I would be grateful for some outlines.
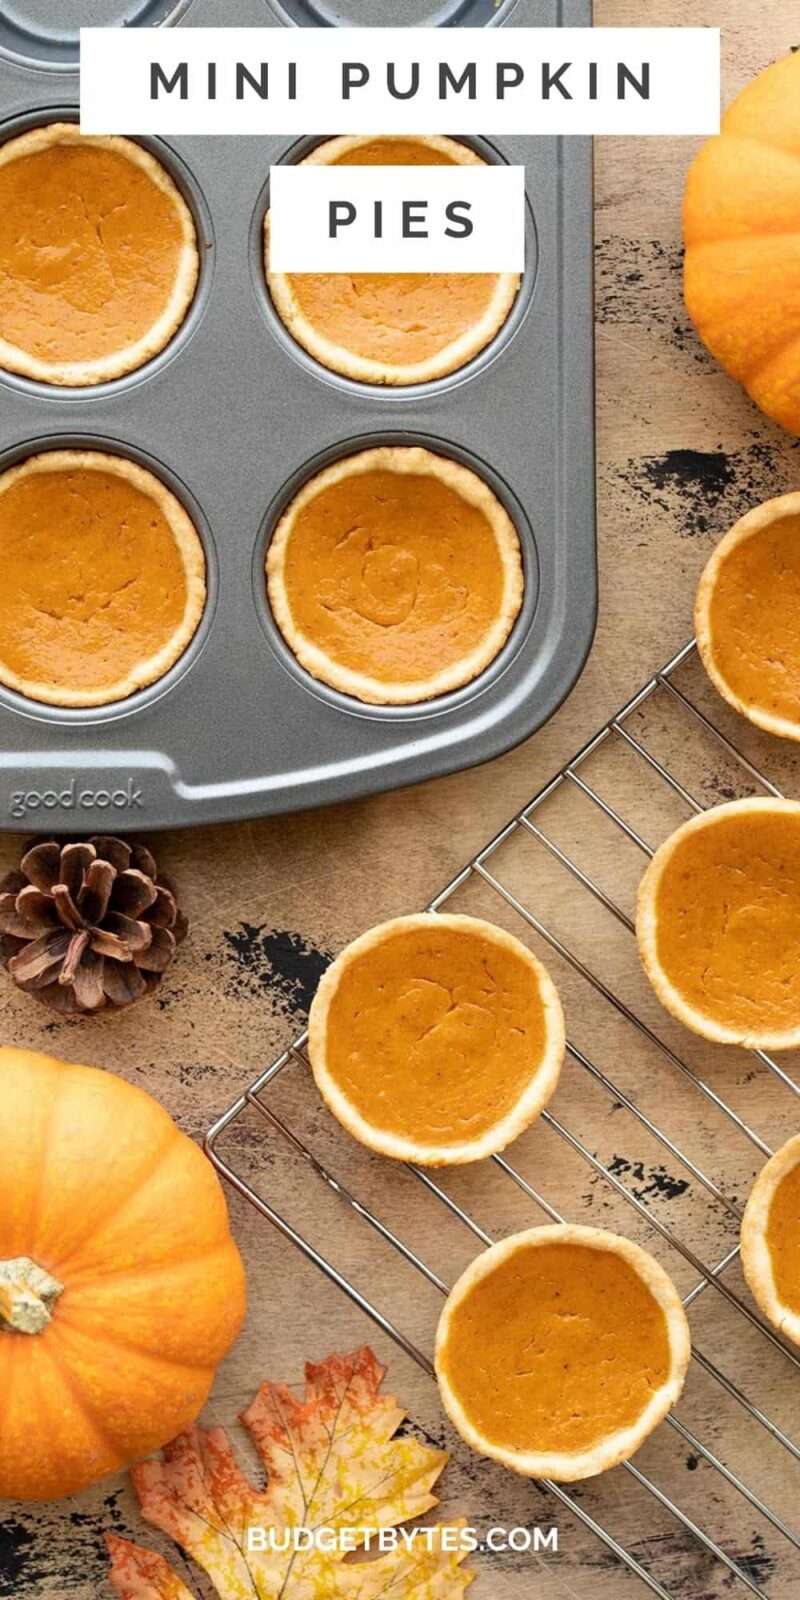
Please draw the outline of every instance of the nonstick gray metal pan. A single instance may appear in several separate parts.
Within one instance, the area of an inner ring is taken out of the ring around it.
[[[596,620],[591,153],[588,139],[472,139],[487,159],[525,164],[528,210],[526,273],[512,316],[490,346],[460,372],[425,386],[395,390],[357,384],[321,368],[294,342],[274,313],[264,282],[260,251],[270,163],[299,158],[326,129],[304,139],[216,137],[144,140],[176,178],[195,214],[203,259],[196,300],[183,327],[163,353],[135,374],[90,390],[60,390],[0,373],[0,470],[34,451],[62,444],[106,448],[146,463],[174,489],[193,516],[205,545],[210,589],[204,619],[187,653],[159,683],[125,701],[94,711],[57,710],[0,689],[0,827],[76,831],[112,821],[115,828],[154,828],[288,811],[427,779],[496,756],[536,731],[571,691],[588,653]],[[265,545],[285,503],[306,475],[338,456],[379,442],[421,443],[477,468],[505,503],[520,534],[527,582],[522,611],[501,655],[470,687],[415,708],[367,707],[316,682],[296,663],[271,618],[263,578]],[[76,27],[82,22],[191,26],[386,22],[507,25],[588,25],[591,0],[509,0],[497,7],[475,0],[439,5],[420,0],[196,0],[173,8],[159,0],[127,7],[119,0],[13,0],[0,16],[0,139],[56,117],[77,116]]]

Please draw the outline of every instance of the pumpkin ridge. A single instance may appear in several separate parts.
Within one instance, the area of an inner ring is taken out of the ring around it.
[[[36,1155],[39,1172],[47,1171],[51,1161],[57,1110],[63,1099],[65,1080],[73,1075],[72,1065],[62,1064],[60,1072],[54,1058],[38,1056],[36,1070],[44,1081],[42,1099],[46,1108],[41,1130],[41,1138]],[[43,1186],[37,1183],[28,1218],[28,1225],[30,1232],[30,1257],[41,1267],[59,1277],[52,1261],[38,1260],[38,1244],[44,1200]]]
[[[114,1269],[99,1265],[96,1269],[88,1268],[70,1276],[69,1291],[76,1296],[83,1288],[90,1287],[99,1282],[115,1282],[145,1279],[174,1271],[174,1261],[168,1258],[149,1263],[143,1262],[136,1266]],[[216,1242],[211,1242],[193,1251],[181,1251],[180,1260],[182,1264],[200,1263],[218,1255],[230,1254],[230,1241],[224,1237]]]
[[[140,1189],[149,1184],[175,1144],[177,1138],[188,1138],[175,1124],[169,1123],[163,1143],[155,1147],[155,1154],[152,1161],[137,1178],[136,1187],[120,1198],[117,1204],[98,1217],[94,1225],[68,1255],[60,1259],[58,1267],[53,1269],[59,1275],[64,1274],[68,1275],[71,1263],[92,1245],[97,1236],[111,1221],[118,1222],[124,1215],[126,1209],[134,1200],[138,1200]]]
[[[189,1375],[205,1380],[212,1369],[211,1365],[184,1360],[166,1353],[160,1348],[149,1347],[115,1333],[110,1333],[104,1329],[103,1334],[103,1342],[105,1347],[143,1357],[168,1367],[182,1371]],[[85,1329],[79,1325],[70,1322],[67,1317],[62,1317],[63,1329],[82,1341],[89,1337]]]
[[[96,1436],[109,1454],[118,1454],[114,1439],[104,1426],[90,1397],[85,1396],[83,1387],[76,1378],[63,1356],[56,1324],[52,1322],[46,1336],[42,1336],[42,1343],[46,1348],[48,1356],[58,1371],[68,1392],[72,1397],[78,1407],[89,1420]]]
[[[750,243],[764,241],[765,231],[754,228],[745,232],[737,232],[720,234],[694,242],[686,246],[686,256],[712,251],[716,247],[733,243]],[[773,229],[767,236],[770,240],[788,240],[800,238],[800,227],[794,226],[790,228]]]
[[[89,1418],[98,1436],[119,1463],[117,1470],[124,1470],[136,1457],[129,1456],[120,1461],[120,1445],[104,1419],[100,1418],[95,1404],[80,1379],[65,1361],[65,1357],[58,1338],[48,1341],[49,1353],[64,1376],[66,1386],[84,1414]],[[167,1358],[133,1348],[133,1354],[141,1355],[144,1359],[196,1377],[206,1386],[206,1395],[212,1386],[214,1373],[210,1366],[194,1366],[182,1363],[173,1363]],[[104,1334],[104,1343],[123,1350],[128,1347]],[[72,1333],[79,1339],[89,1343],[89,1336],[79,1330],[68,1330]]]
[[[730,133],[724,133],[724,118],[719,137],[723,137],[729,147],[736,144],[749,145],[760,151],[767,150],[771,153],[777,152],[795,162],[800,163],[800,154],[769,138],[759,137],[754,134]]]
[[[800,362],[800,327],[793,338],[771,350],[755,368],[748,372],[746,381],[748,390],[761,381],[779,356],[783,358],[787,355],[797,354]]]

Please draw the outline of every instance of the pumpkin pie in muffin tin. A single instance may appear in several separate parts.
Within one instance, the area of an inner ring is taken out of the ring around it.
[[[471,917],[427,913],[398,918],[371,930],[347,947],[323,976],[310,1011],[309,1055],[317,1086],[333,1114],[360,1141],[383,1155],[427,1165],[461,1164],[478,1160],[502,1149],[536,1119],[556,1088],[564,1056],[564,1019],[558,995],[544,967],[524,945],[503,930]]]
[[[506,321],[519,289],[519,275],[478,273],[288,274],[269,270],[269,215],[265,220],[265,263],[269,290],[279,316],[297,341],[325,367],[363,382],[396,385],[430,382],[462,367],[490,343]],[[364,135],[333,138],[314,149],[301,165],[484,165],[482,158],[468,146],[445,136]]]
[[[29,457],[0,476],[0,683],[28,698],[61,707],[95,707],[124,698],[162,677],[184,652],[199,625],[206,599],[206,564],[201,538],[181,502],[155,475],[126,457],[85,450],[53,450]]]
[[[800,740],[800,493],[791,493],[765,503],[741,518],[719,543],[705,569],[697,593],[695,620],[698,647],[706,671],[725,700],[757,726],[787,739]]]
[[[636,929],[640,953],[647,975],[664,1006],[691,1029],[713,1041],[769,1050],[791,1049],[800,1045],[800,967],[796,958],[800,943],[800,802],[762,797],[735,801],[697,815],[671,835],[656,852],[639,888]]]
[[[168,172],[145,148],[125,137],[83,137],[74,123],[51,123],[10,139],[0,146],[0,368],[54,385],[87,386],[113,379],[140,367],[165,347],[185,318],[199,276],[196,228],[189,208]]]
[[[785,1143],[769,1160],[757,1179],[746,1205],[741,1232],[741,1257],[744,1274],[755,1299],[772,1324],[795,1344],[800,1345],[800,1134]]]
[[[594,1476],[630,1458],[680,1397],[690,1356],[690,1333],[681,1300],[668,1275],[647,1252],[624,1238],[593,1228],[550,1224],[512,1236],[484,1252],[464,1272],[449,1295],[437,1329],[435,1363],[442,1403],[456,1429],[473,1449],[526,1476],[566,1482]]]
[[[421,702],[468,684],[489,666],[505,643],[522,604],[524,584],[519,538],[506,510],[483,479],[463,465],[419,447],[382,446],[337,461],[307,481],[281,516],[267,551],[267,590],[275,621],[300,664],[317,679],[366,703],[396,705]]]

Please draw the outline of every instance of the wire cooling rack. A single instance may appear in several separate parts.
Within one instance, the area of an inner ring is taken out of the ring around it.
[[[304,1033],[247,1089],[208,1134],[207,1150],[220,1174],[431,1376],[432,1312],[412,1332],[419,1297],[432,1290],[435,1308],[475,1249],[535,1221],[594,1221],[638,1237],[660,1255],[680,1286],[693,1326],[693,1365],[682,1402],[636,1459],[588,1484],[541,1486],[607,1548],[596,1560],[598,1594],[618,1596],[621,1574],[608,1552],[660,1600],[709,1600],[747,1593],[768,1600],[800,1595],[800,1533],[794,1523],[800,1498],[800,1444],[790,1437],[797,1413],[798,1355],[763,1320],[748,1295],[738,1264],[738,1231],[747,1191],[766,1157],[800,1124],[791,1059],[708,1046],[675,1024],[656,1003],[640,971],[632,941],[635,892],[645,856],[689,813],[747,792],[779,795],[791,780],[791,754],[729,713],[707,684],[691,641],[436,895],[428,910],[458,909],[501,921],[543,953],[564,997],[570,1036],[566,1067],[552,1108],[509,1151],[476,1168],[431,1171],[379,1161],[334,1127],[313,1093]],[[292,1221],[276,1192],[286,1162],[296,1163],[302,1179],[293,1192],[330,1192],[325,1247]],[[345,1216],[348,1228],[370,1229],[370,1252],[348,1243],[342,1267],[332,1239]],[[449,1227],[458,1231],[462,1255],[454,1272]],[[404,1275],[398,1310],[387,1309],[398,1274]]]

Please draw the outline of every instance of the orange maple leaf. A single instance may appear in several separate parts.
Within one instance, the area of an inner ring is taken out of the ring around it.
[[[385,1370],[367,1347],[345,1357],[332,1355],[319,1365],[306,1365],[306,1398],[302,1402],[285,1386],[265,1383],[242,1418],[268,1471],[267,1488],[258,1492],[239,1469],[225,1428],[192,1428],[166,1447],[161,1458],[150,1459],[131,1470],[144,1518],[170,1536],[207,1573],[221,1600],[461,1600],[474,1574],[463,1569],[456,1524],[403,1542],[370,1559],[346,1559],[342,1530],[362,1550],[367,1532],[399,1527],[438,1503],[431,1491],[446,1462],[448,1454],[395,1434],[405,1415],[394,1398],[378,1394]],[[110,1535],[111,1582],[121,1600],[195,1600],[163,1558]],[[330,1548],[294,1548],[296,1530],[324,1531]],[[254,1548],[253,1531],[263,1530],[265,1549]]]

